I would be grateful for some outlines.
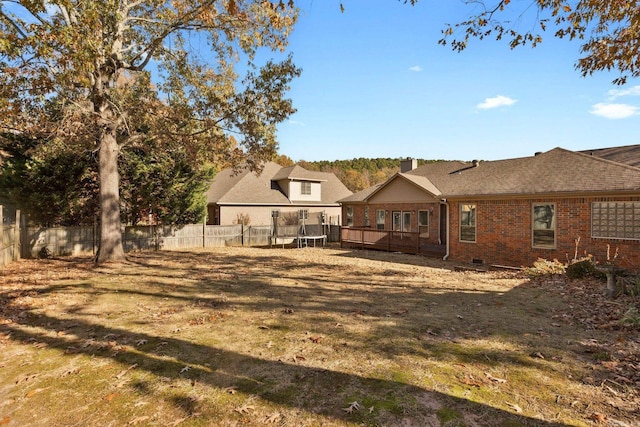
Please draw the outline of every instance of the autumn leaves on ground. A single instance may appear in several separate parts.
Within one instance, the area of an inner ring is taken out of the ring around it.
[[[206,252],[167,252],[130,254],[128,263],[95,267],[88,258],[19,261],[0,270],[0,426],[124,425],[157,426],[255,425],[508,426],[601,425],[632,426],[640,416],[638,390],[640,386],[639,333],[637,326],[622,326],[618,321],[630,304],[639,304],[631,296],[611,301],[601,296],[601,283],[556,277],[532,281],[515,272],[486,272],[457,268],[455,264],[409,255],[313,248],[297,249],[223,248]]]

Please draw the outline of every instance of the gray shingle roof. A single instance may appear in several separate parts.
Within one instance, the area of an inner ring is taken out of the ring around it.
[[[560,148],[556,148],[531,157],[481,162],[474,168],[470,162],[459,168],[459,162],[447,162],[434,168],[430,168],[431,164],[416,169],[408,173],[427,177],[442,193],[444,197],[465,196],[513,195],[625,191],[640,190],[640,169],[600,158]],[[445,166],[450,163],[449,169]]]
[[[586,150],[579,151],[582,153],[595,156],[636,167],[640,167],[640,145],[627,145],[629,146],[624,146]]]
[[[297,203],[292,203],[274,181],[285,179],[291,179],[300,177],[310,181],[322,182],[322,191],[320,204],[335,204],[339,199],[352,194],[334,174],[308,171],[298,166],[286,168],[272,162],[266,162],[262,174],[258,175],[244,168],[235,176],[232,169],[225,169],[216,175],[207,193],[207,203],[230,204],[293,205]]]
[[[276,181],[287,179],[291,179],[313,181],[323,181],[324,179],[320,177],[324,174],[321,172],[309,171],[297,165],[293,165],[295,166],[285,167],[280,169],[272,179]]]
[[[453,161],[429,163],[404,174],[398,174],[390,179],[413,176],[412,182],[432,194],[443,198],[483,196],[517,196],[543,194],[602,193],[640,191],[640,168],[617,162],[595,155],[588,155],[582,152],[575,152],[560,148],[556,148],[534,156],[494,161],[482,161],[477,164]],[[351,202],[365,201],[389,181],[362,191],[340,201]]]

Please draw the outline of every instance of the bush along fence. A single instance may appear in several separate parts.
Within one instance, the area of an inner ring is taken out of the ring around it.
[[[252,226],[236,225],[222,226],[198,224],[182,225],[123,226],[123,245],[126,252],[141,250],[173,250],[228,246],[269,246],[283,242],[294,243],[299,231],[296,227],[274,236],[272,226]],[[51,228],[27,227],[22,230],[21,237],[22,257],[29,258],[56,256],[96,254],[99,242],[99,229],[95,226],[76,226]],[[324,226],[324,229],[314,230],[307,226],[306,235],[323,233],[327,235],[327,241],[339,242],[340,231],[338,226]]]

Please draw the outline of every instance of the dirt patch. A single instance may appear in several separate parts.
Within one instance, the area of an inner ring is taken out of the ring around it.
[[[595,281],[569,281],[562,277],[531,281],[512,271],[482,271],[419,256],[329,248],[281,249],[223,248],[213,251],[133,253],[127,263],[94,267],[89,259],[75,258],[15,262],[0,271],[0,425],[351,425],[474,426],[633,425],[640,416],[639,337],[637,326],[622,326],[619,321],[638,301],[628,296],[608,301],[602,294],[602,284]]]

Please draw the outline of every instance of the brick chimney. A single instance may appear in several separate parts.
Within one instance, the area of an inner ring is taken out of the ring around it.
[[[401,173],[405,173],[417,168],[417,159],[409,158],[400,161],[400,171]]]

